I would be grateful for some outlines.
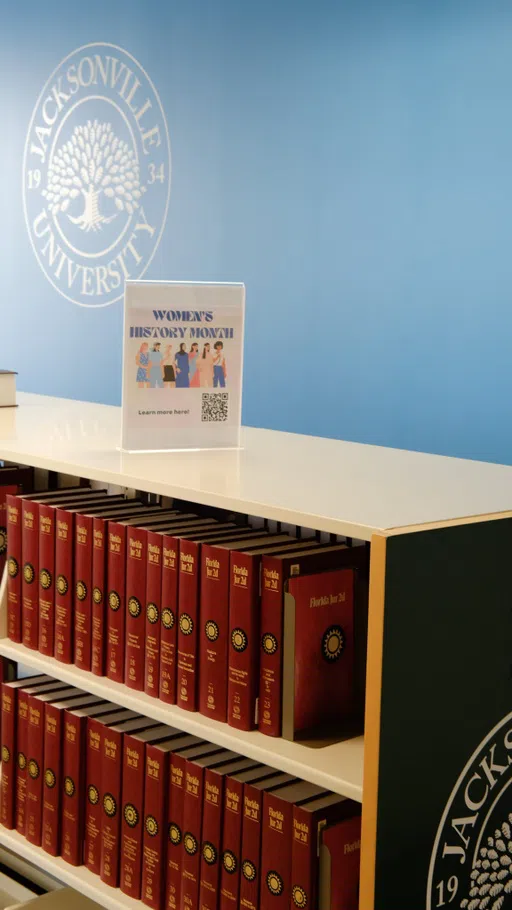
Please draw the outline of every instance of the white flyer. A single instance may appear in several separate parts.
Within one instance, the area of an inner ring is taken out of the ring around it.
[[[127,281],[125,288],[122,401],[122,451],[158,451],[178,449],[235,448],[240,445],[245,287],[242,283],[210,283],[143,281]]]

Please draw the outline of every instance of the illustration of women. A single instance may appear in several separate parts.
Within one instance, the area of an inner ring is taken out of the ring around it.
[[[197,367],[200,377],[199,383],[201,387],[212,387],[214,370],[213,371],[214,359],[212,354],[210,351],[210,343],[204,343],[203,351],[197,362]]]
[[[176,379],[174,367],[171,361],[172,357],[172,345],[167,345],[164,350],[164,354],[162,362],[163,368],[163,377],[165,388],[173,388],[176,384]]]
[[[181,343],[180,348],[175,357],[176,381],[176,388],[189,388],[189,356],[185,349],[185,343]]]
[[[136,364],[138,369],[137,370],[136,381],[139,388],[149,387],[148,376],[148,372],[147,368],[149,363],[148,347],[150,346],[145,342],[141,344],[141,345],[135,359]]]
[[[199,387],[199,373],[197,369],[197,362],[199,358],[199,347],[198,343],[192,343],[189,355],[189,383],[190,387]]]
[[[154,344],[149,356],[150,369],[149,372],[150,388],[164,388],[163,377],[162,354],[160,351],[161,343],[158,342]]]

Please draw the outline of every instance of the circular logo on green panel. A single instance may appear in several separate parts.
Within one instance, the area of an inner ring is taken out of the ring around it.
[[[501,720],[475,750],[462,771],[450,794],[438,828],[431,857],[427,888],[427,910],[435,910],[444,906],[469,910],[512,910],[512,713]]]

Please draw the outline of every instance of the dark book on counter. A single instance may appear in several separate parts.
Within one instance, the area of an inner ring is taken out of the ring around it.
[[[17,372],[8,370],[0,370],[0,408],[12,407],[16,407],[16,380]]]

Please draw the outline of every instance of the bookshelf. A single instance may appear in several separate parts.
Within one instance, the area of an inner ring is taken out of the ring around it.
[[[244,427],[241,450],[138,455],[118,451],[120,412],[118,408],[20,393],[17,410],[0,412],[0,458],[71,476],[202,504],[371,542],[371,559],[365,735],[321,749],[231,730],[228,726],[188,712],[34,652],[5,638],[5,583],[0,591],[0,655],[151,716],[363,802],[363,826],[360,910],[418,910],[460,904],[470,887],[470,874],[481,841],[500,820],[501,795],[512,781],[512,764],[499,757],[508,741],[506,725],[512,702],[512,622],[509,591],[512,544],[512,468],[372,446]],[[0,827],[0,842],[108,908],[135,907],[136,903],[100,883],[95,876],[48,856],[15,834]],[[473,825],[460,836],[456,820],[469,815],[463,795],[471,777],[471,805],[481,804]]]

